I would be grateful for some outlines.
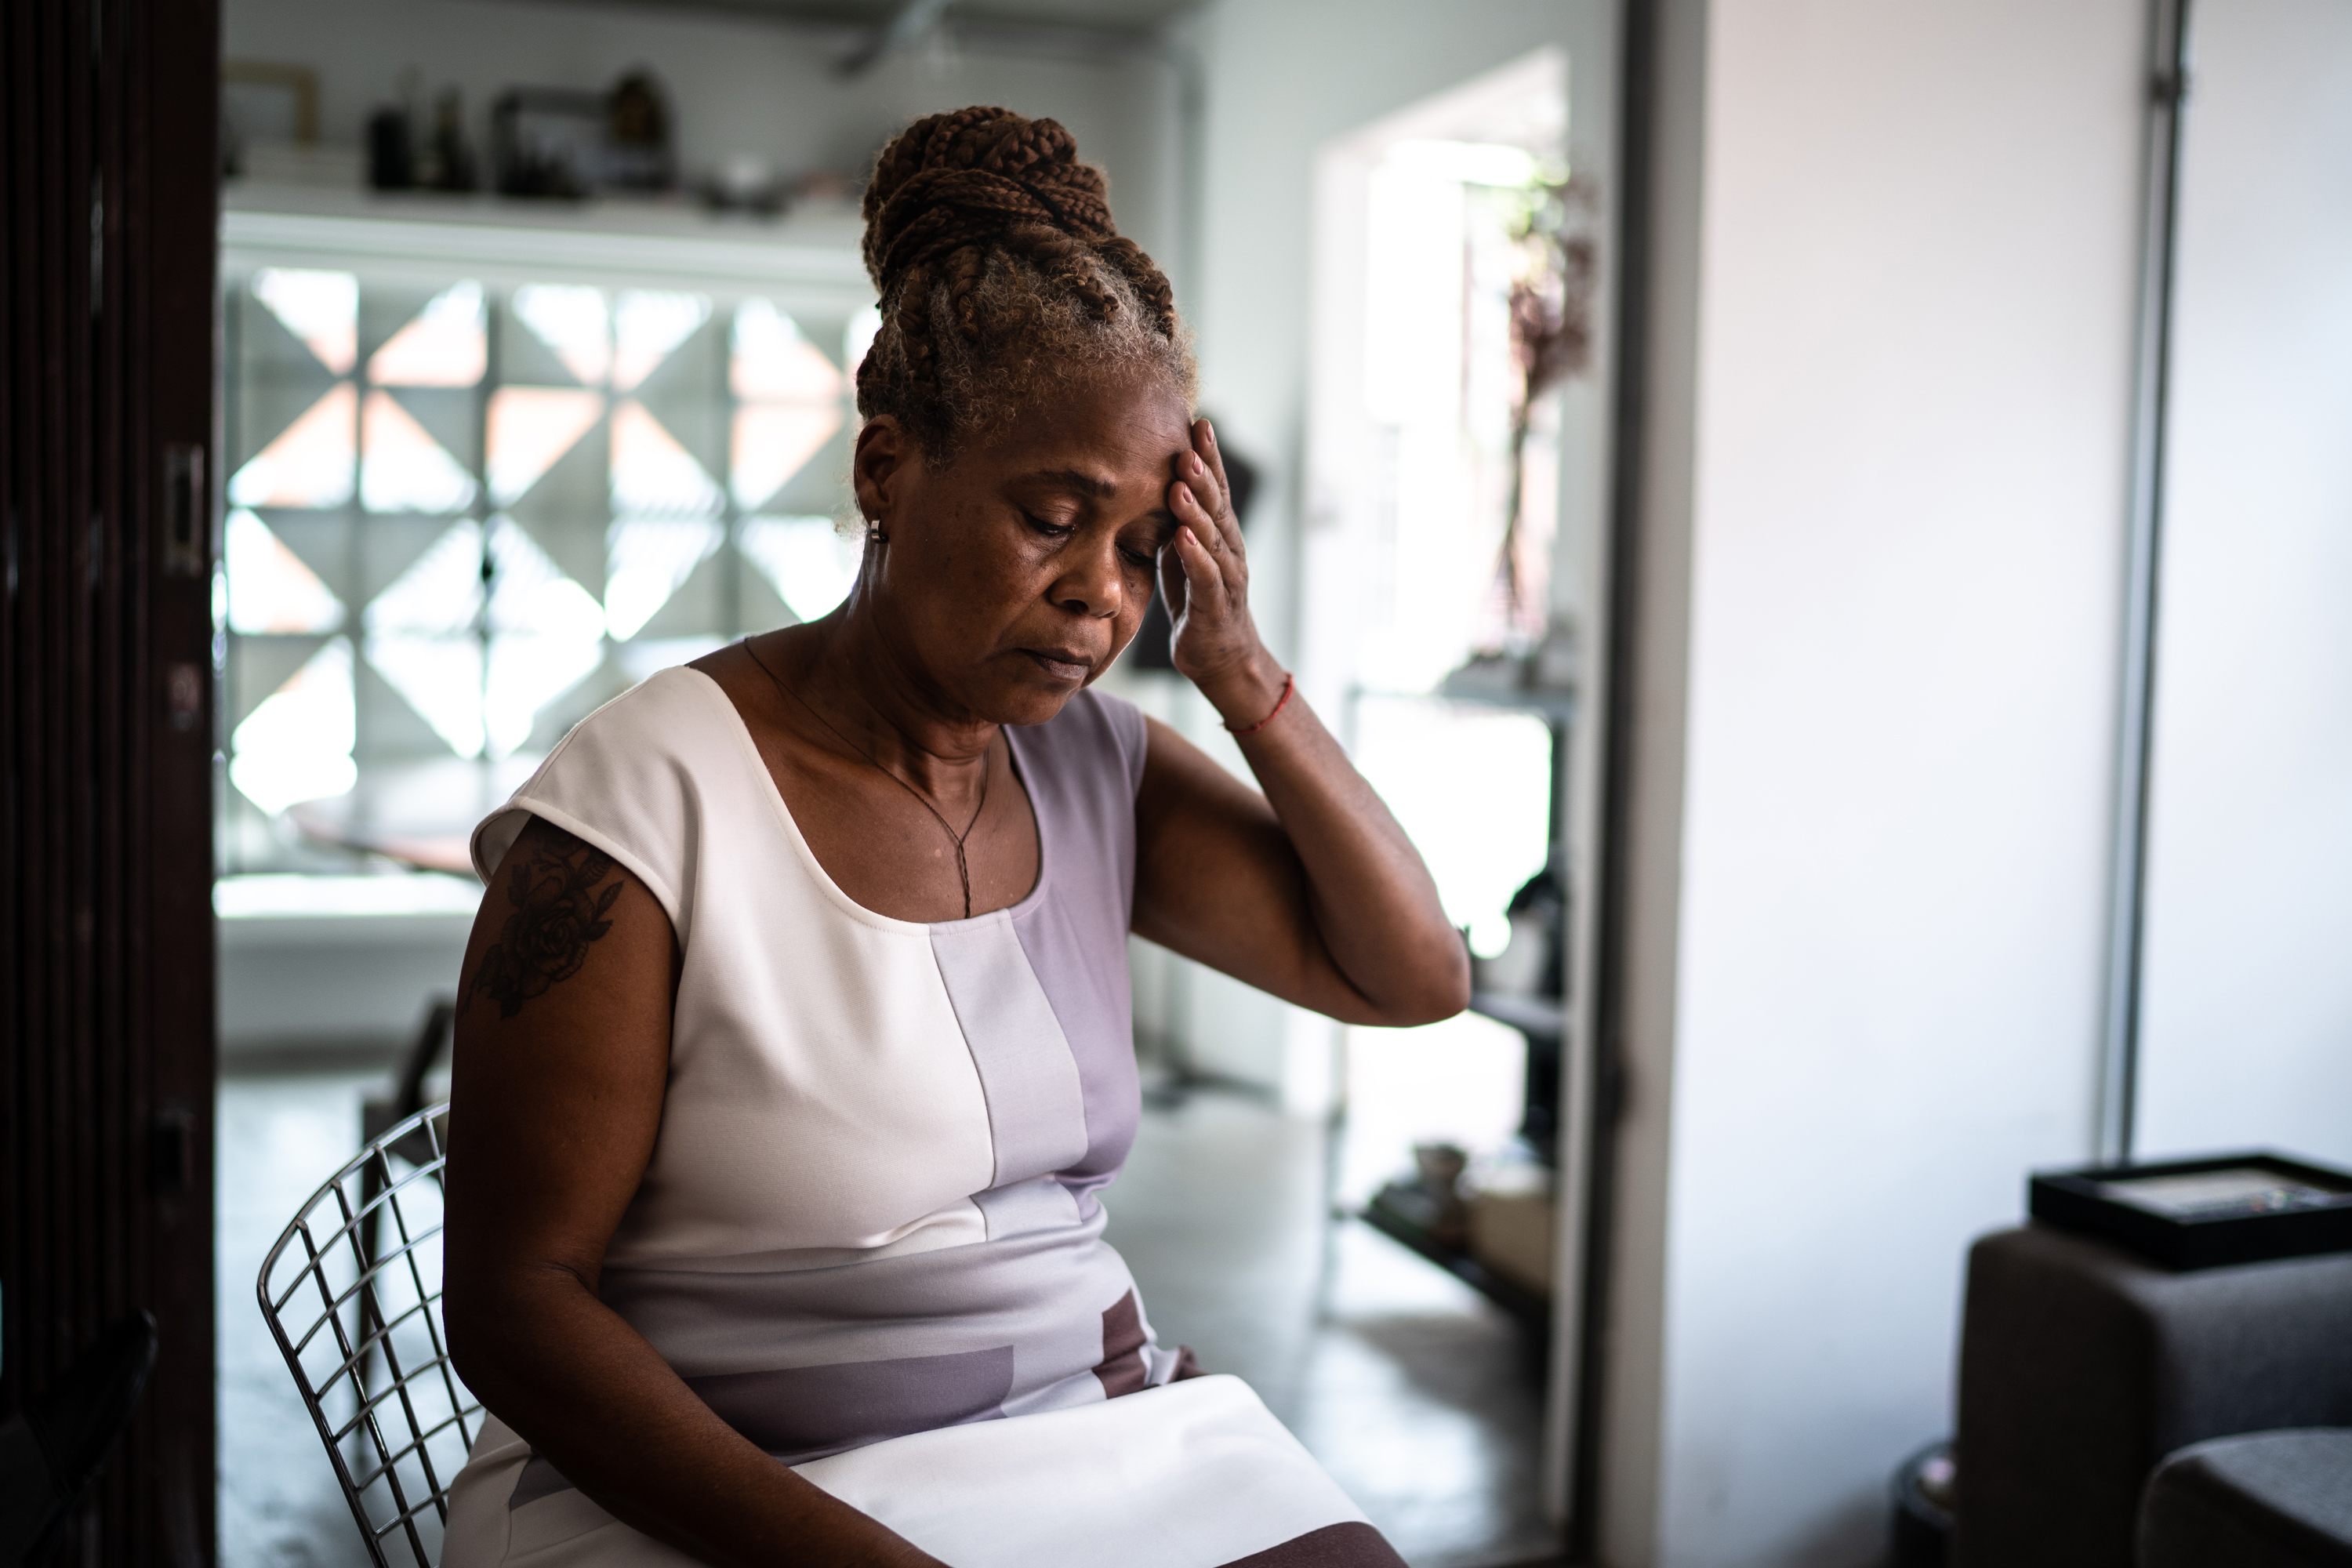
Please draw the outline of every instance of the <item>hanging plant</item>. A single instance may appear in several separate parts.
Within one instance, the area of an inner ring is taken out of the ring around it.
[[[1504,603],[1506,626],[1521,625],[1524,612],[1518,555],[1525,505],[1525,452],[1538,402],[1549,390],[1590,366],[1598,274],[1597,246],[1591,229],[1598,205],[1596,188],[1585,179],[1533,182],[1517,192],[1517,209],[1509,219],[1509,234],[1518,252],[1518,267],[1508,294],[1509,339],[1517,375],[1509,430],[1507,504],[1496,569],[1496,585]]]

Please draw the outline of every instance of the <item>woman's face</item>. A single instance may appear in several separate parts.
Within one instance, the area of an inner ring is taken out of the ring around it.
[[[1166,505],[1176,458],[1191,449],[1191,427],[1184,402],[1156,375],[1113,373],[1030,401],[987,438],[970,441],[951,467],[929,469],[911,438],[887,416],[870,422],[860,434],[854,474],[861,510],[888,535],[861,586],[886,644],[936,702],[962,716],[1004,724],[1040,724],[1108,667],[1135,634],[1152,593],[1157,555],[1177,526]]]

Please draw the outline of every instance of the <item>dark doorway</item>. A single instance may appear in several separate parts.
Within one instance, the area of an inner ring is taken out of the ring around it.
[[[213,520],[206,470],[213,425],[217,9],[207,0],[48,0],[8,6],[0,24],[0,181],[6,187],[0,279],[0,482],[5,482],[5,589],[0,589],[0,732],[5,776],[0,838],[0,1415],[39,1396],[109,1323],[143,1309],[161,1331],[156,1367],[122,1446],[68,1524],[61,1557],[82,1563],[198,1564],[213,1561],[212,1124],[215,1013],[211,842]]]

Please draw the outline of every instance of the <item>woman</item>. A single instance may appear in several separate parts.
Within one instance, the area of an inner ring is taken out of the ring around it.
[[[919,121],[884,151],[864,205],[883,326],[859,371],[854,490],[869,531],[858,584],[841,609],[655,677],[585,720],[475,840],[489,890],[467,953],[448,1191],[446,1319],[458,1370],[495,1416],[456,1489],[446,1563],[898,1564],[952,1561],[1224,1563],[1305,1541],[1333,1564],[1397,1560],[1235,1379],[1194,1380],[1153,1333],[1097,1201],[1123,1162],[1139,1116],[1124,956],[1129,930],[1296,1003],[1355,1024],[1422,1024],[1465,1005],[1466,960],[1417,854],[1258,639],[1246,604],[1247,568],[1213,431],[1191,418],[1193,369],[1165,278],[1111,223],[1101,184],[1056,123],[980,107]],[[1087,690],[1137,630],[1157,572],[1175,616],[1174,659],[1235,732],[1263,795],[1131,706]]]

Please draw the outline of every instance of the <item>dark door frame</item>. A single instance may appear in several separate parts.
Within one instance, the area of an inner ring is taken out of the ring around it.
[[[1584,1213],[1568,1521],[1569,1561],[1582,1563],[1597,1560],[1603,1481],[1618,1186],[1618,1131],[1624,1103],[1633,833],[1643,569],[1643,458],[1648,433],[1661,0],[1622,0],[1620,17],[1614,282],[1604,644],[1593,927],[1591,1092],[1584,1109]]]
[[[44,1390],[107,1323],[142,1308],[157,1319],[161,1343],[153,1375],[124,1443],[73,1523],[60,1557],[85,1563],[207,1565],[215,1558],[212,1130],[215,1066],[211,821],[214,761],[213,502],[218,14],[215,0],[32,0],[0,9],[0,184],[5,191],[0,271],[0,530],[5,531],[5,587],[0,589],[0,1414]]]

